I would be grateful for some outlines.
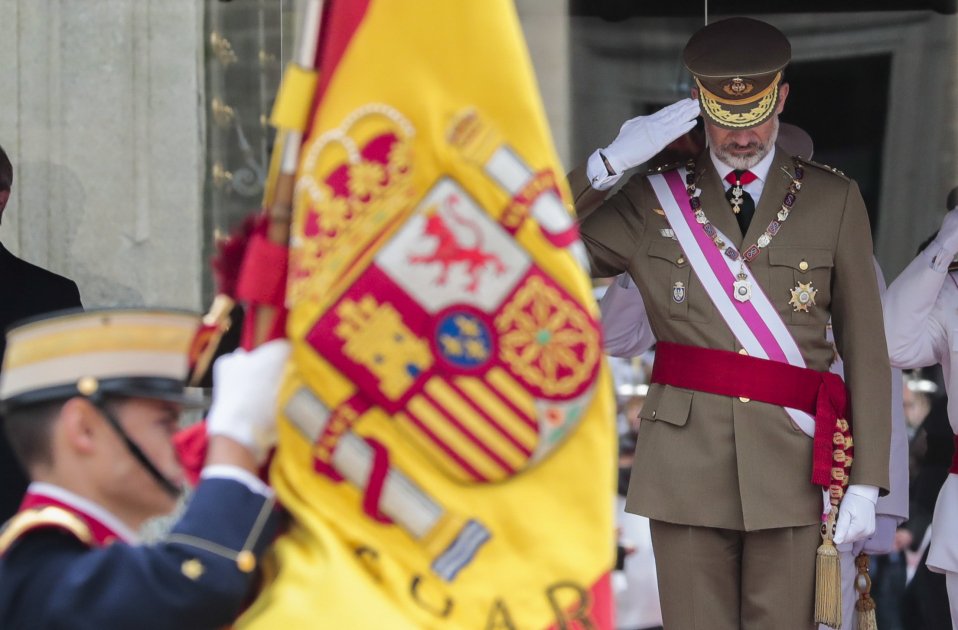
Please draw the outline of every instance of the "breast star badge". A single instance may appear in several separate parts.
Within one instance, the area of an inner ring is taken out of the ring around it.
[[[815,297],[817,290],[812,287],[812,283],[800,283],[795,288],[791,289],[791,298],[789,302],[795,312],[809,312],[809,307],[815,305]]]

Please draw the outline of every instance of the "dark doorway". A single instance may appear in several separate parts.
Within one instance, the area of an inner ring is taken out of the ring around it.
[[[809,133],[815,143],[814,161],[834,166],[858,182],[869,213],[873,233],[877,232],[884,138],[886,125],[891,58],[888,54],[794,63],[787,68],[786,77],[791,89],[782,117],[783,121],[797,125]]]

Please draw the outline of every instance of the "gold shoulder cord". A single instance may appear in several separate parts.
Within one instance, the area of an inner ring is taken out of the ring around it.
[[[4,553],[27,532],[35,529],[47,527],[55,527],[66,530],[73,535],[83,543],[89,545],[93,543],[93,537],[89,528],[84,521],[67,510],[54,506],[47,506],[42,508],[24,511],[17,514],[11,518],[0,532],[0,554]]]

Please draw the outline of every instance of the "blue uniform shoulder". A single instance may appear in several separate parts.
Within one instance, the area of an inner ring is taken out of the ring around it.
[[[0,628],[29,628],[44,627],[46,623],[44,616],[50,605],[50,599],[58,596],[51,588],[60,579],[69,574],[71,564],[78,558],[90,552],[90,548],[66,529],[52,526],[32,528],[13,541],[0,560]]]

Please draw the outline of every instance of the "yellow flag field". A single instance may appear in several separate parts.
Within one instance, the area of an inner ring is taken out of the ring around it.
[[[263,629],[612,628],[609,578],[614,554],[613,506],[615,449],[612,390],[601,347],[600,328],[561,166],[558,162],[513,3],[506,0],[350,0],[326,3],[320,33],[316,88],[296,178],[287,296],[289,337],[295,347],[280,399],[279,445],[269,477],[292,521],[269,557],[265,587],[237,626]]]

